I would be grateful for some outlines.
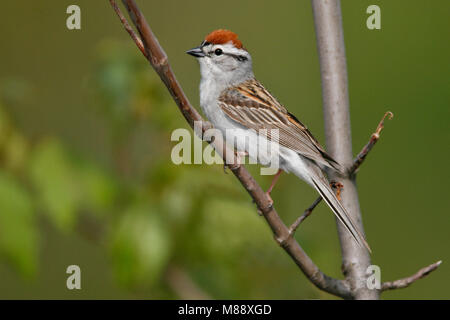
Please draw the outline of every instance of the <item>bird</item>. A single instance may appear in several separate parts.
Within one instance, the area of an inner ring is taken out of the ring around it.
[[[339,173],[345,172],[343,167],[328,154],[303,123],[285,108],[254,76],[251,55],[243,45],[237,34],[225,29],[217,29],[207,35],[200,45],[185,52],[199,61],[201,78],[199,87],[200,95],[200,105],[204,114],[216,129],[220,131],[225,138],[226,143],[234,147],[238,154],[245,154],[260,164],[267,166],[277,162],[279,170],[275,175],[266,195],[273,204],[271,193],[279,177],[282,172],[292,173],[314,188],[320,195],[347,230],[359,246],[366,247],[370,253],[370,248],[365,238],[358,229],[345,208],[333,191],[325,174],[325,170],[334,170]],[[265,145],[275,145],[273,154],[263,154],[254,150],[253,146]]]

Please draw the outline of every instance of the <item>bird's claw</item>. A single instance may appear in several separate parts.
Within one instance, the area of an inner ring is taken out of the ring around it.
[[[332,181],[331,180],[330,185],[332,188],[336,189],[336,196],[339,201],[341,201],[341,192],[344,187],[344,185],[342,183],[334,181]]]

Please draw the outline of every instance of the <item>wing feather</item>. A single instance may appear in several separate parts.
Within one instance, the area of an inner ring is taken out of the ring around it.
[[[251,79],[237,86],[230,88],[223,92],[219,98],[219,106],[230,118],[244,126],[257,131],[266,128],[267,136],[271,140],[270,129],[278,129],[279,144],[296,152],[318,163],[335,169],[340,170],[339,164],[330,157],[320,145],[305,126],[296,118],[291,114],[255,79]]]

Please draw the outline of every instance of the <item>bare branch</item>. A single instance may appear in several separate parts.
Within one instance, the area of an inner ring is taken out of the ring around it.
[[[418,272],[413,275],[409,277],[397,280],[390,282],[384,282],[381,287],[381,291],[391,290],[394,289],[405,288],[407,287],[416,281],[422,278],[423,278],[435,270],[441,265],[442,261],[441,260],[434,263],[432,264],[419,270]]]
[[[136,44],[139,49],[143,54],[146,57],[148,57],[141,39],[138,37],[127,21],[118,7],[116,2],[114,0],[110,0],[110,3],[117,14],[122,23],[124,27],[131,37]]]
[[[353,165],[349,168],[348,173],[349,176],[356,174],[359,168],[364,161],[368,154],[379,139],[381,131],[384,127],[384,121],[388,115],[390,121],[393,117],[393,113],[389,111],[384,114],[384,115],[379,123],[375,132],[371,136],[369,141],[363,148],[353,161]],[[293,229],[294,233],[298,227],[307,217],[311,215],[312,212],[317,205],[323,199],[319,196],[308,209],[306,209],[302,216],[297,219],[291,227],[295,227]]]
[[[292,235],[295,232],[299,226],[313,211],[316,206],[321,202],[322,198],[322,197],[319,196],[312,204],[309,208],[307,208],[301,216],[295,220],[295,222],[291,225],[289,229]]]
[[[291,232],[283,222],[263,190],[256,181],[249,173],[244,166],[238,164],[230,166],[230,169],[251,196],[273,232],[275,239],[280,245],[291,257],[305,275],[316,287],[329,293],[344,298],[350,298],[352,297],[349,285],[346,281],[332,278],[326,275],[318,268],[293,237],[291,237]],[[208,126],[197,111],[191,105],[178,82],[169,64],[167,57],[150,28],[134,0],[123,0],[133,22],[140,35],[146,53],[146,57],[168,89],[183,115],[192,128],[195,121],[203,121],[202,131],[206,130]],[[222,148],[218,147],[216,150],[223,156],[227,154],[227,146],[223,143]],[[114,0],[109,1],[120,17],[122,16]],[[133,39],[135,40],[123,20],[121,18],[122,23]],[[214,147],[220,146],[221,141],[213,141]]]
[[[170,287],[177,295],[180,299],[185,300],[211,300],[212,297],[195,283],[188,273],[180,267],[172,264],[167,269],[165,277]]]
[[[389,116],[390,121],[393,117],[393,113],[389,111],[387,112],[386,112],[381,120],[378,125],[376,131],[372,134],[370,139],[368,143],[367,143],[356,157],[353,162],[353,165],[350,167],[349,172],[350,175],[354,175],[358,170],[361,165],[364,161],[368,154],[379,139],[380,138],[380,134],[382,130],[384,127],[384,122],[387,116]]]
[[[344,167],[352,166],[352,147],[348,85],[347,67],[340,0],[311,0],[313,12],[320,66],[325,132],[328,153]],[[341,223],[337,222],[337,227],[342,253],[343,266],[342,270],[351,288],[352,298],[357,299],[379,299],[379,292],[367,288],[364,281],[359,280],[367,278],[366,271],[367,267],[371,265],[369,252],[364,248],[357,245]],[[341,195],[343,205],[356,226],[364,237],[364,231],[356,184],[352,177],[342,177],[336,173],[330,172],[329,176],[331,180],[339,182],[345,187]]]

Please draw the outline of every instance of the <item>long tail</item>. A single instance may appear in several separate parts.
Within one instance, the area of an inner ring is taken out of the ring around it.
[[[358,244],[361,246],[365,246],[371,254],[371,250],[367,242],[361,232],[356,228],[354,223],[349,215],[347,211],[338,199],[334,193],[329,185],[328,181],[323,175],[319,168],[311,168],[314,173],[310,176],[313,185],[328,205],[332,210],[338,219],[345,227],[350,233]]]

